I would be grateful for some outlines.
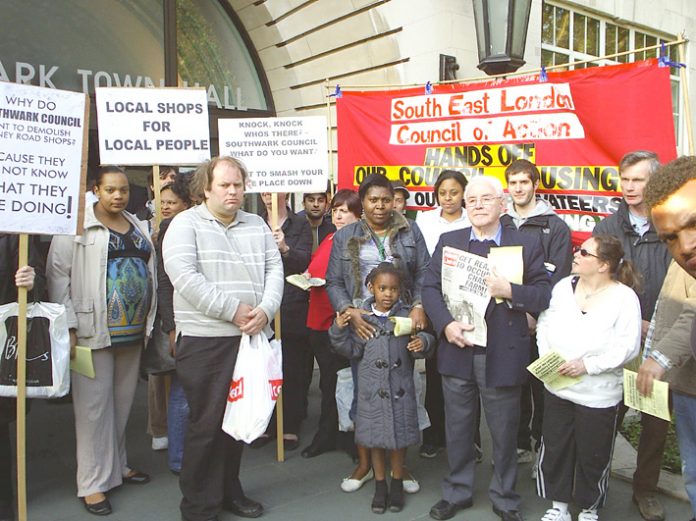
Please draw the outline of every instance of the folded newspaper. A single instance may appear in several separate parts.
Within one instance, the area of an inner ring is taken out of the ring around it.
[[[307,278],[301,274],[294,274],[286,277],[286,281],[291,284],[301,289],[306,291],[313,287],[320,287],[325,285],[326,281],[323,279],[315,277],[313,278]]]
[[[487,343],[487,326],[485,320],[485,312],[491,297],[484,278],[489,275],[489,262],[486,258],[448,246],[443,248],[442,259],[441,282],[443,297],[446,304],[455,321],[474,325],[473,331],[465,333],[465,338],[476,346],[485,347]]]

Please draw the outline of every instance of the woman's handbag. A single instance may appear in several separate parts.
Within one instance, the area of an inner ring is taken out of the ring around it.
[[[252,336],[242,335],[232,380],[228,393],[225,413],[221,429],[234,438],[247,443],[251,443],[265,432],[271,417],[283,383],[281,342],[277,340],[269,341],[263,332]]]
[[[60,304],[41,302],[28,304],[27,311],[26,387],[28,398],[54,398],[67,395],[70,385],[70,340],[65,307]],[[9,397],[17,397],[17,335],[18,303],[11,303],[0,306],[0,396]]]
[[[175,370],[175,359],[171,356],[169,341],[169,335],[162,331],[160,320],[156,320],[151,337],[141,356],[141,365],[142,369],[145,373],[154,375],[165,374]]]

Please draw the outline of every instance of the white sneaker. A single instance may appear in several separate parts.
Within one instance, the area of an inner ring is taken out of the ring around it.
[[[153,451],[162,451],[168,449],[168,436],[162,437],[153,437],[151,446]]]
[[[531,450],[519,449],[518,447],[517,452],[517,464],[523,464],[532,463],[535,459],[535,453]]]
[[[374,478],[374,474],[371,468],[366,475],[361,479],[356,479],[349,477],[344,478],[340,486],[343,491],[348,493],[357,491],[362,487],[364,483]]]
[[[578,521],[598,521],[599,519],[598,515],[597,510],[595,510],[583,509],[578,515]]]
[[[563,513],[558,508],[552,508],[547,510],[543,517],[542,516],[541,521],[572,521],[571,514],[567,511]]]

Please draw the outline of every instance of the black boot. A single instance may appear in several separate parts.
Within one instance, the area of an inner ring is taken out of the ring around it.
[[[396,479],[392,478],[390,487],[389,500],[389,506],[391,512],[399,512],[403,509],[405,500],[404,498],[403,485],[403,479]]]
[[[383,514],[386,510],[388,499],[388,490],[386,480],[375,480],[375,494],[374,494],[371,506],[372,512],[378,514]]]

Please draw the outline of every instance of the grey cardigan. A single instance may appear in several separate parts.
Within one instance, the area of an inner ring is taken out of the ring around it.
[[[266,223],[258,216],[239,210],[234,222],[225,226],[212,215],[204,203],[177,215],[172,221],[163,242],[164,267],[174,287],[174,308],[177,331],[185,335],[205,337],[241,336],[241,330],[231,322],[241,302],[263,309],[270,323],[280,306],[284,282],[281,256]],[[270,329],[267,325],[265,333],[270,334]]]

